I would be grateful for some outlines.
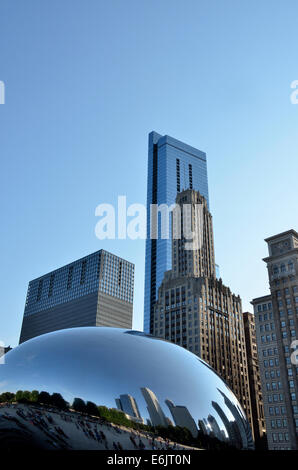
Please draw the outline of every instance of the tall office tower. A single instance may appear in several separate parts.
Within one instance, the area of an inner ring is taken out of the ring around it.
[[[184,427],[190,430],[193,436],[196,437],[198,433],[198,430],[196,424],[189,411],[186,406],[180,405],[174,405],[174,404],[171,400],[167,399],[166,398],[165,402],[169,409],[172,415],[174,422],[176,426]]]
[[[133,264],[106,251],[101,250],[29,282],[20,339],[20,343],[39,335],[53,331],[67,328],[87,326],[105,326],[125,328],[132,328],[134,269]]]
[[[258,349],[266,425],[267,431],[268,448],[277,450],[284,449],[298,449],[297,435],[298,431],[298,386],[297,379],[298,369],[297,338],[298,290],[298,233],[294,230],[289,230],[264,240],[268,243],[269,256],[263,259],[267,265],[271,295],[254,299],[252,303],[254,307]]]
[[[168,427],[170,423],[169,422],[162,409],[156,396],[153,391],[146,387],[141,387],[141,391],[145,400],[147,404],[147,410],[148,410],[152,426],[161,426]]]
[[[259,361],[257,349],[255,322],[255,318],[253,314],[249,312],[243,312],[244,329],[246,345],[250,390],[253,426],[256,448],[259,449],[266,449],[266,431],[261,384],[261,380],[259,366]]]
[[[121,394],[120,397],[115,399],[116,404],[118,409],[122,411],[126,414],[129,415],[130,419],[131,419],[137,422],[143,423],[143,420],[140,414],[138,406],[136,401],[135,398],[128,394]]]
[[[218,423],[216,419],[213,415],[209,414],[207,418],[207,423],[208,421],[211,436],[212,436],[220,440],[223,438],[222,430],[220,428]]]
[[[194,250],[187,249],[187,240],[183,235],[181,240],[172,239],[173,269],[166,272],[158,293],[158,298],[154,306],[153,334],[183,346],[208,362],[228,384],[234,392],[242,405],[252,424],[248,371],[241,301],[240,297],[235,295],[223,284],[221,279],[216,279],[215,272],[212,218],[208,211],[205,199],[194,190],[186,190],[177,196],[176,200],[181,209],[182,214],[184,204],[192,205],[188,223],[198,235],[199,242],[193,246]],[[197,202],[201,202],[201,210],[195,210]],[[173,228],[177,219],[173,216]]]
[[[156,238],[150,237],[151,229],[151,213],[150,208],[152,204],[159,205],[164,204],[170,207],[175,201],[177,193],[188,188],[198,190],[205,197],[208,206],[208,188],[206,155],[205,153],[175,139],[166,135],[162,136],[155,132],[150,132],[149,137],[147,191],[147,234],[145,268],[145,288],[144,311],[144,331],[151,334],[153,330],[153,306],[157,297],[158,289],[162,281],[165,271],[171,269],[171,239],[162,238],[159,230]]]

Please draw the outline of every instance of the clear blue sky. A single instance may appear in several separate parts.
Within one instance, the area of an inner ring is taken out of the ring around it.
[[[127,195],[128,203],[146,202],[147,135],[152,130],[175,137],[206,152],[208,160],[210,205],[214,220],[216,257],[224,282],[242,296],[244,309],[249,309],[251,298],[268,293],[267,272],[262,258],[268,253],[263,238],[291,228],[297,229],[298,106],[290,103],[290,83],[298,78],[298,5],[297,0],[240,1],[236,0],[2,0],[0,7],[0,79],[6,84],[6,105],[0,105],[1,205],[0,339],[13,346],[18,342],[28,281],[51,270],[103,247],[135,263],[136,267],[134,328],[143,329],[144,241],[119,240],[102,242],[95,237],[95,207],[102,202],[115,203],[118,195]]]

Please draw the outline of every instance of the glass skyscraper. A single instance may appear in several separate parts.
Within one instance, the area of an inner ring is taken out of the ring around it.
[[[198,191],[205,197],[209,208],[207,168],[206,154],[201,151],[167,135],[163,136],[153,131],[149,135],[148,164],[147,189],[147,236],[146,245],[145,278],[144,321],[144,331],[148,333],[153,331],[152,318],[153,306],[157,297],[158,289],[163,279],[164,272],[171,269],[171,237],[164,239],[160,238],[160,232],[157,239],[150,239],[150,208],[151,204],[165,204],[169,206],[175,203],[177,193],[190,188]]]
[[[134,264],[104,250],[100,250],[29,282],[20,339],[20,343],[39,335],[60,329],[87,326],[107,326],[125,328],[132,328],[132,322],[134,278]]]

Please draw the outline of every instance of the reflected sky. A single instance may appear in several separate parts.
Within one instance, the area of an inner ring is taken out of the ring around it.
[[[196,429],[201,428],[223,440],[232,435],[242,436],[242,446],[247,447],[251,446],[251,436],[246,418],[235,396],[219,376],[203,361],[195,355],[179,346],[137,331],[100,327],[88,327],[57,331],[35,338],[22,344],[7,354],[5,364],[0,366],[0,393],[6,391],[15,392],[19,390],[45,390],[50,393],[59,392],[70,404],[76,396],[110,408],[121,409],[137,421],[157,425],[185,425],[194,434]]]

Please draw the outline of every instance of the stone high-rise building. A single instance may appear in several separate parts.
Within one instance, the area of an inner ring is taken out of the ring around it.
[[[20,343],[39,335],[61,329],[85,326],[105,326],[127,328],[132,328],[133,298],[134,276],[134,265],[123,259],[104,250],[100,250],[29,282],[20,339]]]
[[[216,277],[216,271],[212,220],[212,216],[208,209],[206,199],[199,192],[192,190],[187,190],[178,194],[176,198],[177,209],[173,214],[173,232],[172,255],[172,269],[177,276],[182,276],[191,274],[196,277]],[[193,234],[193,239],[190,243],[184,236],[186,230],[189,234]]]
[[[271,295],[257,298],[252,301],[254,308],[259,359],[267,434],[268,448],[272,450],[291,449],[298,449],[297,435],[298,431],[298,385],[297,378],[298,370],[297,335],[298,327],[297,323],[298,311],[298,233],[293,229],[265,239],[268,245],[269,256],[263,259],[267,265]]]
[[[255,318],[253,314],[249,312],[243,312],[244,329],[245,335],[249,377],[252,415],[255,443],[257,449],[266,449],[266,431],[261,384],[261,380],[259,366],[259,360],[258,356],[255,326]]]
[[[154,311],[153,334],[171,341],[184,347],[196,354],[210,364],[228,384],[236,395],[244,409],[250,422],[252,423],[248,369],[241,301],[240,297],[233,294],[229,288],[223,284],[221,279],[216,279],[212,219],[205,198],[194,190],[187,190],[177,195],[176,202],[178,206],[173,215],[172,264],[172,270],[166,272],[158,293],[158,299],[155,304]],[[190,237],[184,235],[188,231],[195,235],[191,243]]]

